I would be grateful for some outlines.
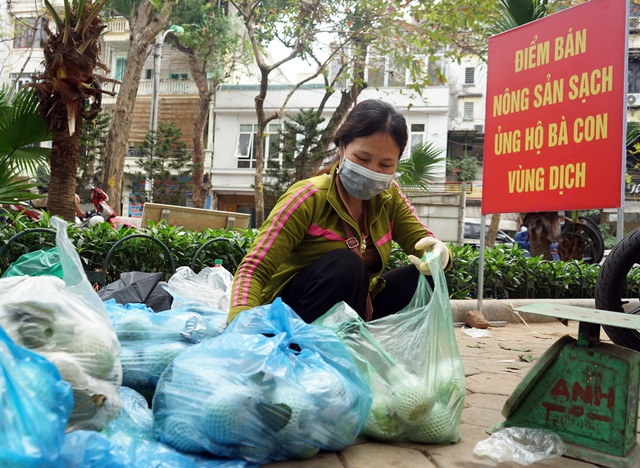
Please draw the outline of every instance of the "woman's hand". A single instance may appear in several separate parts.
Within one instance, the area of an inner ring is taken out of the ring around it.
[[[450,255],[448,247],[441,241],[433,237],[425,237],[417,242],[415,245],[415,250],[422,250],[425,252],[433,252],[440,257],[441,264],[443,269],[447,266],[450,260]],[[413,255],[408,255],[410,260],[420,272],[426,275],[432,275],[427,262]]]

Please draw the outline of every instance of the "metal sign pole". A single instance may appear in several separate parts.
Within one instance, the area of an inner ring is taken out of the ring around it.
[[[484,272],[484,258],[485,248],[486,226],[486,215],[482,213],[480,220],[480,244],[478,280],[478,288],[477,309],[481,311],[482,309],[483,294]]]
[[[616,243],[618,243],[622,240],[624,231],[624,207],[619,207],[617,210],[616,236]],[[624,185],[624,180],[623,183]]]

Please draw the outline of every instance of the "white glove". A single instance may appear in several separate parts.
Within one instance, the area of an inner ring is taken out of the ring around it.
[[[415,250],[424,250],[425,252],[433,252],[440,257],[441,264],[443,269],[448,265],[450,258],[449,248],[441,241],[433,237],[425,237],[417,242],[415,245]],[[420,272],[427,275],[431,275],[431,273],[427,262],[413,255],[407,256]]]

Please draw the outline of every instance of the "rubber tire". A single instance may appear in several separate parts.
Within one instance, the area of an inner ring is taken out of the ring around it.
[[[593,239],[596,247],[595,246],[596,254],[593,263],[600,263],[604,256],[605,247],[604,243],[604,239],[600,230],[599,226],[591,219],[587,217],[579,217],[580,223],[588,225],[595,231],[596,235]]]
[[[604,251],[605,249],[603,237],[597,225],[589,219],[584,217],[580,217],[578,222],[574,223],[569,219],[567,218],[561,232],[561,239],[570,234],[573,229],[573,225],[575,225],[575,234],[584,239],[588,245],[587,255],[583,259],[586,263],[595,264],[600,263],[604,255]]]
[[[596,308],[606,310],[624,313],[622,298],[627,275],[636,263],[640,263],[640,227],[630,233],[613,248],[602,266],[596,283],[595,294],[595,300]],[[640,352],[640,333],[636,330],[606,326],[602,327],[614,343]],[[629,313],[640,313],[640,298],[636,297],[637,302]]]

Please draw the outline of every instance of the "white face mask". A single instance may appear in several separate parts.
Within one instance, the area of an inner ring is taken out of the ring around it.
[[[344,156],[341,163],[337,171],[342,184],[349,194],[355,198],[363,200],[368,200],[374,197],[389,188],[395,174],[384,174],[372,171],[358,164],[353,162]]]

